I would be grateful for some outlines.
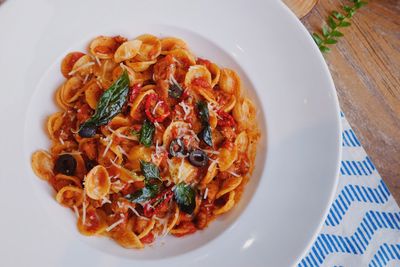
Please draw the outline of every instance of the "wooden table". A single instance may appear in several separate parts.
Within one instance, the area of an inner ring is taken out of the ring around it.
[[[325,57],[335,83],[341,107],[363,146],[373,161],[395,199],[400,205],[400,0],[370,0],[368,5],[358,11],[353,19],[351,27],[343,29],[344,36]],[[301,20],[310,32],[318,31],[330,12],[334,10],[339,10],[342,3],[347,2],[342,0],[320,0],[312,11]],[[288,2],[297,0],[285,0]]]

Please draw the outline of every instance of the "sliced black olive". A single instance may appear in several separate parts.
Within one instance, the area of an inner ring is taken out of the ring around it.
[[[175,157],[176,156],[185,154],[184,153],[184,145],[181,139],[175,139],[171,141],[169,148],[169,153],[170,155]]]
[[[204,151],[197,149],[191,152],[189,156],[189,162],[194,166],[199,167],[203,167],[207,165],[209,159],[207,155]]]
[[[83,125],[85,126],[81,127],[78,133],[79,135],[80,136],[84,138],[88,138],[92,137],[96,134],[97,128],[95,125]]]
[[[74,175],[76,169],[77,163],[75,159],[72,155],[68,154],[62,154],[64,155],[60,155],[56,161],[55,168],[56,172],[64,174],[70,176]]]

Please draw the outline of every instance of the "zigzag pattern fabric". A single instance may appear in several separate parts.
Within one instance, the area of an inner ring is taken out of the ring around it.
[[[303,259],[298,263],[298,267],[340,266],[347,267],[363,267],[400,266],[400,209],[370,159],[365,152],[342,112],[341,114],[342,126],[343,149],[338,189],[336,195],[320,233]]]

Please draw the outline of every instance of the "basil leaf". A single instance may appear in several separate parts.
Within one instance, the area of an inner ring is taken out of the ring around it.
[[[96,127],[107,124],[111,119],[121,112],[121,110],[126,101],[129,90],[129,77],[126,69],[122,74],[101,96],[96,108],[94,115],[85,122],[80,126],[79,134],[83,137],[91,137],[87,135],[94,135],[95,132],[91,131],[87,131],[88,128]]]
[[[208,107],[206,102],[201,101],[197,103],[197,106],[201,122],[203,123],[201,124],[205,124],[209,122],[209,112]]]
[[[144,145],[144,146],[149,147],[152,145],[153,141],[153,136],[155,131],[155,127],[154,124],[149,121],[150,120],[145,119],[141,129],[140,131],[140,135],[139,142]]]
[[[177,99],[181,97],[184,90],[183,89],[176,80],[172,78],[171,80],[172,84],[170,86],[168,90],[168,95],[172,98],[173,98]]]
[[[201,131],[198,135],[199,138],[204,141],[204,143],[211,147],[213,146],[212,139],[212,133],[211,128],[209,124],[210,123],[208,123],[204,125]]]
[[[144,175],[146,184],[148,184],[150,179],[160,179],[160,175],[158,167],[154,164],[150,162],[147,162],[140,160],[140,167],[143,174]]]
[[[177,203],[180,210],[188,214],[192,214],[196,206],[195,197],[196,197],[196,193],[194,189],[190,186],[182,182],[175,186],[174,191],[173,189],[175,199]]]
[[[161,188],[160,184],[147,184],[145,187],[135,192],[136,193],[126,195],[125,198],[134,203],[142,203],[147,201],[155,197],[160,193],[161,189]]]

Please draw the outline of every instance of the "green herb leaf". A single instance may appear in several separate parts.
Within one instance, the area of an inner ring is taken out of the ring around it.
[[[209,121],[209,112],[208,108],[207,103],[203,101],[199,101],[197,104],[197,106],[201,122],[204,124],[208,123]]]
[[[328,39],[326,39],[325,42],[327,44],[336,44],[337,42],[337,40],[330,38]]]
[[[170,86],[168,90],[168,95],[172,98],[179,99],[181,97],[184,90],[183,89],[179,84],[173,77],[171,80],[172,84]]]
[[[313,33],[312,36],[315,42],[318,46],[322,44],[323,42],[323,41],[320,36],[316,33]]]
[[[345,19],[345,16],[339,12],[337,11],[333,11],[332,14],[336,19],[341,20]]]
[[[140,135],[139,142],[144,145],[144,146],[149,147],[152,145],[153,141],[153,137],[155,130],[155,125],[148,120],[146,118],[143,123],[142,127],[140,131]]]
[[[344,36],[343,33],[339,32],[341,31],[336,30],[332,32],[331,31],[331,36],[336,37],[340,37]]]
[[[127,71],[124,71],[120,77],[102,94],[96,108],[94,115],[81,125],[79,132],[86,128],[91,127],[96,127],[107,124],[111,119],[121,112],[122,108],[126,101],[129,90],[129,77]]]
[[[204,143],[211,147],[213,146],[212,139],[212,133],[210,125],[208,123],[204,125],[203,124],[203,129],[201,131],[198,135],[199,138],[204,141]]]
[[[180,210],[188,214],[192,214],[196,206],[195,197],[196,199],[196,191],[190,186],[182,182],[175,186],[174,191],[173,189],[175,199],[177,203]]]
[[[360,1],[356,3],[355,4],[355,8],[358,9],[366,5],[368,3],[366,2]]]
[[[321,52],[325,53],[330,52],[330,48],[329,48],[325,46],[320,46],[319,48]]]
[[[160,175],[158,167],[154,164],[150,162],[147,162],[140,160],[140,166],[142,173],[145,178],[146,185],[152,179],[160,179]]]
[[[349,6],[345,5],[341,8],[343,8],[343,10],[347,12],[347,13],[351,11],[349,10],[351,10],[353,9]]]
[[[338,26],[337,25],[333,17],[331,16],[329,16],[328,19],[328,25],[332,28],[330,29],[334,29]]]
[[[324,37],[325,37],[329,36],[330,32],[329,33],[329,29],[325,24],[322,28],[322,32]]]
[[[351,23],[346,21],[341,21],[343,22],[340,22],[339,26],[342,27],[347,27],[351,25]]]
[[[154,183],[156,184],[148,184],[143,188],[135,192],[136,193],[126,195],[125,198],[134,203],[142,203],[147,201],[155,197],[161,192],[161,188],[160,184]]]

